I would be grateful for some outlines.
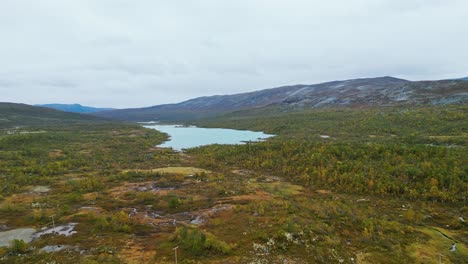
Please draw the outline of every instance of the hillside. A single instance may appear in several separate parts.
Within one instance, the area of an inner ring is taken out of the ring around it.
[[[328,82],[319,84],[286,86],[282,87],[232,95],[220,95],[197,98],[175,104],[160,105],[149,107],[98,112],[93,114],[103,117],[134,121],[151,121],[155,120],[170,121],[190,120],[216,116],[235,111],[260,108],[268,106],[279,106],[295,108],[318,108],[332,106],[345,106],[349,107],[362,106],[420,105],[445,104],[465,104],[468,99],[468,83],[458,80],[424,81],[413,82],[391,77],[381,77],[377,78],[370,78]]]
[[[34,126],[38,125],[61,124],[79,123],[88,122],[101,122],[106,120],[93,116],[74,113],[68,113],[48,108],[28,105],[24,104],[8,103],[0,102],[0,128],[8,128],[16,126]]]
[[[67,112],[82,113],[91,113],[100,111],[113,110],[113,108],[98,108],[80,105],[81,104],[38,104],[37,106],[45,107],[54,109]]]

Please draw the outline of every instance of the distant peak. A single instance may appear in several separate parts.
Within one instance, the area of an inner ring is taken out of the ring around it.
[[[402,81],[409,81],[404,79],[394,77],[392,76],[383,76],[381,77],[367,78],[370,79],[381,80]]]
[[[399,80],[403,80],[405,79],[398,78],[391,76],[384,76],[379,78],[388,79],[394,79]]]
[[[342,80],[339,82],[343,82],[366,81],[378,81],[397,82],[411,82],[409,81],[404,79],[398,78],[391,76],[383,76],[379,77],[370,77],[358,78]]]
[[[84,106],[80,104],[76,103],[72,104],[46,104],[36,105],[39,106],[51,108],[58,110],[67,112],[84,113],[91,113],[101,111],[112,110],[112,108],[99,108],[87,106]]]

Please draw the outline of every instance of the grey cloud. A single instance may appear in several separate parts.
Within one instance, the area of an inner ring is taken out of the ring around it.
[[[99,0],[3,0],[0,4],[0,59],[0,100],[31,103],[79,103],[110,107],[136,107],[175,102],[199,96],[218,94],[228,94],[297,83],[313,83],[338,79],[389,75],[416,80],[460,77],[468,75],[468,54],[465,50],[468,45],[468,30],[465,13],[468,8],[468,2],[464,0],[331,0],[327,1],[309,0],[248,0],[230,1],[208,0],[203,1]]]

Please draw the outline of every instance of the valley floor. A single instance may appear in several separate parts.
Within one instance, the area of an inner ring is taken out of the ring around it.
[[[465,144],[466,137],[459,123],[465,116],[465,109],[446,109],[447,115],[426,117],[440,121],[438,130],[424,131],[411,138],[410,132],[400,135],[396,145],[391,133],[369,121],[365,129],[371,128],[375,137],[366,138],[325,130],[326,124],[318,126],[323,131],[315,131],[310,126],[295,133],[288,132],[287,122],[278,117],[275,126],[260,128],[267,132],[280,134],[278,138],[265,142],[240,146],[210,146],[179,152],[153,147],[165,139],[166,135],[137,126],[116,124],[37,127],[0,135],[0,179],[2,190],[0,199],[0,263],[174,263],[175,252],[180,263],[466,263],[468,256],[467,208],[465,202],[467,190]],[[245,126],[256,128],[248,121],[233,124],[211,121],[204,125],[215,124],[226,127]],[[315,117],[299,115],[296,122],[313,123],[310,119],[324,117],[315,112]],[[372,120],[374,113],[362,112],[357,117]],[[441,145],[427,148],[425,140]],[[402,179],[407,180],[405,189],[397,184]],[[425,110],[416,109],[416,114],[429,114]],[[455,122],[447,125],[449,115]],[[396,162],[389,167],[383,161]],[[333,112],[326,114],[333,122]],[[386,175],[390,167],[397,169]],[[356,127],[355,133],[365,134]],[[331,138],[320,138],[324,133]],[[357,171],[366,171],[361,176]],[[10,240],[17,236],[20,240]]]

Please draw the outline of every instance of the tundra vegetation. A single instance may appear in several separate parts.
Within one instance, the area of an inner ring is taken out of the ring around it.
[[[67,124],[34,124],[0,130],[0,229],[7,230],[62,226],[72,224],[76,232],[66,236],[51,232],[34,238],[29,243],[13,237],[7,246],[0,248],[0,263],[173,263],[176,246],[179,263],[440,263],[465,263],[468,258],[467,206],[468,184],[467,132],[468,122],[466,106],[433,106],[428,107],[347,108],[294,111],[278,108],[229,114],[223,117],[197,121],[200,126],[258,130],[278,135],[264,142],[239,145],[212,145],[176,152],[154,146],[167,139],[167,135],[135,125],[93,121]]]

